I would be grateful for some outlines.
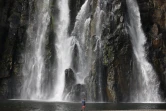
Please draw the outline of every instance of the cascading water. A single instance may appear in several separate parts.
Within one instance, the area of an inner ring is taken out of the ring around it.
[[[80,60],[79,62],[80,64],[78,66],[79,69],[76,76],[77,76],[77,83],[84,84],[84,80],[86,76],[87,76],[90,69],[87,69],[90,64],[88,64],[85,58],[84,51],[85,53],[85,48],[87,37],[89,37],[89,26],[91,19],[89,18],[87,18],[83,25],[84,25],[82,33],[80,35],[81,38],[80,43],[78,40],[77,44],[79,51],[79,56]],[[81,47],[80,45],[81,43]]]
[[[77,85],[82,84],[84,84],[84,80],[85,78],[88,74],[86,69],[87,67],[86,61],[84,53],[85,49],[86,38],[87,38],[89,31],[89,27],[90,21],[91,19],[89,18],[90,14],[90,5],[89,7],[90,0],[86,0],[82,6],[76,17],[76,21],[74,27],[74,28],[71,34],[71,45],[72,43],[71,52],[72,50],[71,54],[73,53],[77,53],[78,57],[72,57],[70,62],[73,62],[70,65],[70,66],[73,70],[75,74],[76,78],[76,83]],[[65,95],[65,100],[70,100],[73,95],[73,93],[75,89],[72,89],[71,92],[66,92],[69,93]],[[76,55],[71,55],[74,56]]]
[[[96,26],[96,33],[95,31],[97,42],[96,41],[96,46],[95,50],[97,51],[98,61],[97,59],[98,63],[98,69],[97,67],[98,78],[98,92],[99,98],[98,96],[98,101],[103,101],[103,91],[102,86],[103,88],[102,83],[103,83],[102,78],[103,80],[102,71],[102,62],[101,60],[103,51],[102,53],[102,46],[103,46],[101,38],[102,30],[102,26],[104,22],[102,21],[104,21],[105,13],[102,9],[101,11],[100,4],[101,4],[99,0],[98,3],[95,14],[96,21],[95,19],[96,23],[95,22]]]
[[[104,11],[100,9],[100,1],[98,1],[98,2],[94,16],[94,28],[95,26],[94,32],[95,36],[92,38],[90,38],[90,29],[89,29],[91,21],[90,14],[90,5],[91,0],[86,0],[84,4],[82,6],[76,18],[76,20],[74,28],[72,32],[72,36],[75,36],[75,45],[76,43],[79,50],[79,59],[78,70],[76,73],[77,84],[84,84],[84,80],[89,74],[92,69],[91,70],[92,65],[96,60],[98,65],[97,70],[98,86],[98,101],[103,101],[103,97],[102,82],[102,62],[100,61],[102,57],[102,49],[101,51],[102,45],[101,38],[102,30],[102,26],[104,19]],[[95,39],[96,41],[96,47],[94,50],[92,47],[92,41],[95,41],[91,39]],[[95,52],[97,54],[92,54]]]
[[[56,0],[58,12],[59,15],[55,18],[54,23],[54,32],[56,36],[55,39],[56,39],[54,44],[56,55],[53,68],[54,68],[52,73],[46,76],[45,69],[45,50],[46,42],[47,28],[50,22],[50,17],[49,13],[50,13],[49,5],[50,1],[48,0],[38,0],[36,4],[37,4],[36,12],[34,18],[34,20],[30,20],[28,31],[27,49],[25,55],[25,63],[22,72],[24,76],[24,81],[22,93],[22,99],[44,99],[49,100],[48,95],[51,94],[51,100],[58,101],[62,101],[65,95],[64,96],[65,78],[65,70],[72,67],[76,76],[76,85],[80,84],[84,84],[84,79],[89,75],[91,70],[93,70],[92,67],[95,67],[96,73],[97,88],[95,90],[98,96],[96,100],[103,101],[103,97],[104,91],[103,93],[102,69],[102,46],[102,42],[101,38],[103,25],[105,20],[105,13],[101,5],[101,1],[99,0],[97,2],[96,11],[92,18],[91,8],[91,4],[92,0],[86,0],[82,6],[77,16],[74,28],[70,38],[68,32],[69,22],[69,7],[68,0]],[[78,59],[78,69],[75,71],[71,64],[74,58],[72,58],[73,50],[77,45],[79,55]],[[46,88],[51,82],[50,90],[45,93]],[[91,35],[91,31],[90,27],[93,27],[93,35]]]
[[[89,16],[90,16],[89,10],[90,12],[90,5],[89,7],[90,0],[86,0],[84,4],[82,6],[76,17],[76,20],[74,28],[72,32],[73,37],[74,36],[81,37],[82,32],[83,34],[84,24],[85,22],[88,17]]]
[[[129,33],[131,37],[131,41],[133,46],[134,55],[136,59],[135,61],[136,63],[136,67],[137,71],[133,71],[136,72],[139,79],[141,79],[136,83],[140,85],[134,91],[132,99],[132,102],[160,102],[161,100],[159,93],[159,82],[154,70],[150,63],[147,61],[146,56],[146,52],[144,46],[146,42],[146,39],[143,31],[142,30],[142,26],[140,16],[139,8],[137,4],[136,0],[126,0],[127,6],[128,7],[129,23],[128,27],[129,29]]]
[[[88,67],[89,68],[85,58],[85,56],[83,52],[85,52],[85,43],[88,36],[89,30],[90,19],[91,20],[89,17],[90,15],[90,8],[89,4],[91,0],[86,0],[82,6],[76,17],[76,20],[74,28],[72,32],[72,36],[75,36],[75,38],[77,42],[76,44],[77,44],[79,51],[79,60],[80,58],[79,63],[78,70],[76,75],[77,79],[77,83],[84,84],[84,80],[87,75],[88,75],[88,71],[90,71],[86,68]]]
[[[50,20],[49,9],[49,0],[37,0],[37,8],[35,13],[34,16],[35,19],[31,21],[31,19],[30,18],[29,24],[28,31],[27,29],[28,39],[26,43],[26,44],[25,63],[24,63],[22,71],[23,75],[23,88],[21,94],[21,99],[45,99],[42,89],[43,77],[43,75],[45,71],[45,66],[44,59],[46,35],[48,25]],[[31,7],[31,4],[30,5]]]
[[[56,80],[54,94],[53,100],[60,101],[63,99],[63,94],[65,82],[65,69],[68,69],[70,67],[71,63],[71,48],[72,48],[71,44],[72,38],[69,38],[68,33],[69,21],[69,7],[68,0],[59,0],[57,1],[58,5],[59,13],[59,18],[55,20],[58,24],[57,24],[55,32],[57,36],[55,43],[55,47],[57,54],[57,65]]]

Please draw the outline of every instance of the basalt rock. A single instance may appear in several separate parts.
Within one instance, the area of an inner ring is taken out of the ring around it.
[[[70,68],[68,69],[66,69],[65,72],[65,85],[64,92],[65,94],[71,92],[72,87],[76,84],[76,80],[75,75],[72,69]]]
[[[26,30],[27,24],[28,18],[27,20],[28,14],[28,2],[25,0],[18,0],[14,1],[6,0],[1,0],[0,5],[2,6],[0,9],[0,15],[1,13],[0,20],[0,29],[2,29],[0,33],[0,79],[1,84],[0,86],[1,92],[3,89],[6,93],[7,94],[3,95],[3,99],[8,98],[13,98],[13,97],[17,98],[18,97],[19,89],[20,85],[21,87],[21,76],[20,71],[21,65],[23,62],[23,58],[22,60],[21,54],[23,51],[25,46]],[[4,82],[5,80],[5,84]]]
[[[78,68],[79,64],[79,50],[77,44],[75,44],[72,51],[72,65],[71,66],[75,72],[77,72],[79,67]]]
[[[73,86],[69,95],[70,98],[68,98],[72,101],[78,102],[84,98],[86,98],[86,90],[84,85],[80,84],[77,84]]]
[[[100,100],[114,102],[125,101],[129,101],[129,97],[130,85],[129,87],[130,81],[129,77],[130,78],[132,66],[131,67],[132,59],[132,49],[130,41],[130,39],[126,30],[125,20],[126,6],[125,1],[119,0],[111,0],[113,1],[101,2],[101,7],[105,12],[106,17],[105,21],[104,21],[101,29],[102,31],[101,41],[103,42],[102,47],[100,51],[95,47],[98,45],[94,44],[95,48],[91,50],[97,49],[93,52],[93,56],[91,70],[89,75],[85,80],[87,91],[88,91],[87,96],[91,101],[100,101],[99,95],[104,97]],[[95,21],[92,19],[94,19],[92,14],[91,29],[91,36],[93,40],[91,41],[95,41],[95,30],[96,30],[94,26]],[[91,9],[93,14],[96,7],[97,1],[93,0],[92,7]],[[100,94],[98,85],[102,85],[102,90],[104,95]],[[102,77],[102,83],[99,79],[99,75],[101,79]],[[98,42],[93,42],[90,44],[96,43]],[[100,56],[97,54],[102,53]],[[101,72],[99,70],[100,68]]]

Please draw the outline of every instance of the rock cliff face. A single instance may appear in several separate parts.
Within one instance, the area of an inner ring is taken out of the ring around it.
[[[108,12],[107,12],[108,17],[106,26],[103,32],[104,46],[104,53],[103,62],[105,66],[107,75],[107,83],[106,88],[108,99],[108,101],[114,102],[125,101],[129,101],[129,97],[130,85],[129,87],[130,82],[132,55],[132,49],[130,41],[130,38],[127,33],[125,22],[126,17],[125,19],[126,6],[125,1],[121,0],[115,0],[108,2],[107,8]]]
[[[95,101],[101,101],[100,96],[103,96],[103,101],[117,102],[122,101],[129,101],[129,99],[130,85],[129,87],[130,82],[132,55],[132,49],[129,36],[128,36],[125,24],[125,14],[126,10],[125,1],[121,0],[111,0],[107,2],[101,2],[102,6],[103,4],[102,10],[104,10],[106,14],[105,13],[106,16],[101,29],[102,31],[102,35],[101,40],[103,44],[102,46],[102,50],[99,51],[102,52],[101,58],[98,54],[98,52],[94,52],[94,55],[97,55],[97,56],[92,65],[91,70],[89,77],[90,78],[86,78],[86,82],[88,85],[89,93],[88,98],[90,98]],[[94,32],[95,28],[93,24],[93,23],[95,19],[94,15],[94,11],[92,11],[96,9],[97,0],[93,0],[92,10],[91,33],[91,37],[95,42],[95,34]],[[102,94],[99,94],[98,90],[100,82],[100,80],[98,80],[98,76],[100,75],[101,72],[102,83],[101,81],[102,89]],[[101,71],[99,74],[99,69],[101,69]]]
[[[28,18],[28,6],[29,2],[26,0],[17,0],[13,1],[7,0],[1,0],[0,5],[0,27],[1,31],[0,32],[0,87],[1,85],[0,92],[0,98],[3,99],[15,97],[17,97],[17,89],[19,88],[20,84],[20,78],[21,74],[19,72],[22,62],[21,53],[24,49],[25,38],[26,34],[26,29]]]
[[[102,87],[102,95],[104,101],[116,102],[122,102],[129,101],[130,89],[130,82],[132,66],[132,48],[129,35],[126,29],[125,21],[128,19],[126,13],[126,5],[125,0],[109,0],[105,1],[101,2],[102,7],[105,12],[105,17],[104,22],[102,26],[102,35],[101,40],[103,44],[101,49],[93,53],[93,55],[98,55],[99,52],[102,52],[101,56],[95,56],[93,64],[91,66],[91,70],[89,76],[85,80],[86,85],[84,86],[77,84],[72,88],[75,88],[71,94],[73,98],[78,99],[77,96],[81,95],[79,90],[86,90],[87,96],[90,100],[95,101],[101,100],[99,96],[100,96],[101,92],[97,92],[99,81]],[[19,95],[22,82],[22,77],[21,70],[24,60],[22,55],[25,50],[25,45],[27,37],[26,30],[28,25],[29,15],[29,7],[33,5],[35,9],[34,0],[0,0],[0,99],[17,98]],[[143,28],[148,40],[147,47],[149,60],[154,67],[160,79],[161,83],[161,90],[164,97],[166,96],[166,46],[165,48],[166,40],[166,2],[163,0],[138,0],[140,8],[141,15],[143,26]],[[50,71],[54,57],[53,46],[54,36],[52,28],[52,20],[49,26],[50,30],[48,38],[46,56],[46,63],[48,67],[48,73],[53,71]],[[85,0],[70,0],[70,8],[71,12],[69,32],[70,34],[74,26],[75,18],[81,6]],[[91,0],[91,14],[90,33],[90,37],[92,46],[96,44],[94,29],[95,16],[94,15],[97,3],[98,0]],[[77,61],[75,61],[73,65],[74,68],[77,69]],[[52,10],[51,15],[59,11],[56,10]],[[98,78],[99,74],[102,77],[102,83]],[[77,45],[75,49],[77,51]],[[78,55],[74,53],[73,55]],[[100,74],[97,72],[101,72]],[[52,78],[50,77],[48,80]],[[77,94],[76,96],[73,95]]]

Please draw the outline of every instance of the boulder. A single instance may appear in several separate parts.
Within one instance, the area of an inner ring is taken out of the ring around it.
[[[71,91],[73,85],[74,86],[76,84],[76,80],[75,75],[72,69],[70,68],[68,69],[66,69],[65,72],[65,86],[64,93],[66,94]]]
[[[71,101],[73,101],[78,102],[84,98],[86,98],[86,94],[87,96],[86,91],[85,85],[81,84],[77,84],[73,86],[71,92],[70,91],[70,96],[69,96]]]
[[[79,61],[79,50],[77,44],[75,44],[73,49],[72,56],[72,65],[71,65],[74,71],[77,72],[78,71]]]

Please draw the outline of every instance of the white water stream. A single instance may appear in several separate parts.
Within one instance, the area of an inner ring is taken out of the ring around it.
[[[84,84],[84,80],[85,78],[88,74],[89,70],[87,70],[87,65],[88,67],[87,61],[85,57],[85,45],[86,41],[89,36],[89,27],[91,19],[89,18],[90,6],[89,7],[90,0],[86,0],[82,6],[81,7],[81,8],[76,17],[75,25],[73,30],[72,33],[73,36],[76,36],[77,42],[78,40],[77,44],[79,51],[79,65],[78,67],[79,69],[76,75],[77,83],[82,84]]]
[[[139,71],[137,71],[137,75],[141,76],[143,78],[137,82],[141,84],[140,88],[137,88],[135,91],[135,97],[132,98],[135,98],[133,102],[159,102],[161,101],[159,93],[159,82],[155,72],[153,69],[153,68],[146,58],[146,53],[145,48],[146,38],[144,33],[142,29],[142,27],[140,15],[139,8],[136,0],[126,0],[127,5],[128,9],[129,21],[129,34],[130,34],[133,47],[134,54],[136,59],[137,67]]]
[[[57,3],[58,1],[59,17],[57,21],[57,19],[55,20],[58,24],[56,29],[55,31],[57,35],[57,38],[55,42],[55,46],[57,57],[57,70],[56,74],[55,74],[57,78],[56,79],[54,94],[54,97],[51,99],[57,101],[62,101],[63,97],[63,94],[65,82],[65,70],[69,68],[70,68],[71,62],[71,48],[72,48],[71,44],[72,38],[69,38],[68,31],[69,23],[70,19],[69,12],[69,5],[68,0],[58,0]]]
[[[99,86],[98,90],[99,98],[98,96],[98,101],[101,101],[102,103],[103,99],[103,91],[102,86],[103,88],[102,83],[103,83],[102,79],[103,79],[102,73],[103,75],[102,68],[102,61],[100,60],[103,56],[101,55],[103,54],[102,49],[103,44],[101,38],[103,26],[102,25],[104,24],[105,18],[105,12],[101,9],[100,4],[100,0],[98,2],[98,4],[96,8],[95,17],[96,21],[95,19],[96,23],[95,22],[96,26],[95,29],[96,39],[97,39],[95,51],[99,52],[98,53],[97,58],[99,58],[98,63],[99,66],[97,70],[99,71],[97,71],[98,77],[98,88]]]
[[[42,90],[42,86],[43,80],[42,78],[45,71],[45,67],[44,56],[45,50],[46,34],[47,28],[50,20],[49,9],[49,0],[37,0],[37,9],[34,16],[35,19],[31,21],[30,19],[29,24],[29,26],[27,31],[28,37],[28,39],[26,45],[26,52],[24,57],[25,59],[25,63],[24,63],[22,71],[23,75],[23,88],[21,94],[21,99],[33,99],[31,100],[38,99],[43,99],[45,98],[43,93]]]

